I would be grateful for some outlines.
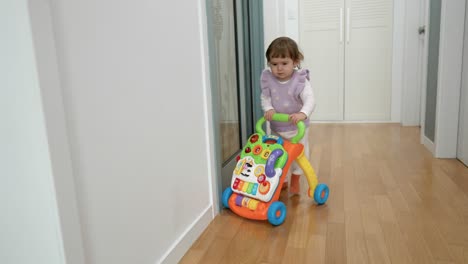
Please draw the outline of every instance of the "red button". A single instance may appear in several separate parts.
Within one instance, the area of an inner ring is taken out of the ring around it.
[[[257,179],[257,180],[259,183],[263,183],[266,179],[266,178],[265,174],[261,174]]]
[[[250,142],[253,143],[257,142],[259,138],[260,137],[256,134],[252,135],[252,137],[250,138]]]

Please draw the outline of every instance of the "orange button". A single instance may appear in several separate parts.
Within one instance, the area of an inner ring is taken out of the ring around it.
[[[270,183],[268,181],[264,181],[264,182],[260,184],[259,188],[259,192],[264,195],[267,194],[270,189]]]
[[[262,151],[263,150],[261,145],[256,145],[253,150],[253,152],[255,155],[259,155]]]

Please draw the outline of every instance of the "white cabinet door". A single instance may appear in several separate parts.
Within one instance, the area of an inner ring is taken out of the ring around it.
[[[391,117],[391,77],[393,4],[392,0],[300,0],[300,45],[304,53],[305,58],[303,66],[311,70],[311,83],[316,94],[317,106],[312,119],[332,121],[343,120],[368,120],[389,121]]]
[[[317,106],[312,117],[313,120],[343,120],[343,70],[344,57],[343,40],[344,0],[329,0],[325,1],[315,0],[301,0],[299,8],[300,14],[299,30],[300,34],[299,39],[300,45],[305,57],[302,67],[310,69],[311,81],[316,96]]]
[[[376,120],[383,121],[391,119],[391,74],[392,52],[392,15],[393,6],[391,0],[348,0],[346,3],[346,18],[345,81],[345,92],[344,96],[345,114],[345,120]]]

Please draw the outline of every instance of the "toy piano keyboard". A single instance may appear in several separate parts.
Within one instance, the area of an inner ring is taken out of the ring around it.
[[[287,212],[285,204],[278,200],[280,195],[282,185],[285,179],[291,163],[295,160],[303,170],[309,185],[308,195],[314,198],[319,205],[324,204],[328,198],[329,192],[327,185],[323,184],[318,184],[317,178],[313,169],[303,152],[305,147],[302,144],[298,143],[304,135],[305,127],[302,121],[298,123],[298,134],[289,141],[277,136],[271,135],[266,135],[262,128],[266,120],[262,117],[256,124],[256,133],[251,135],[239,156],[233,174],[230,187],[226,188],[223,194],[222,199],[223,205],[239,215],[250,219],[263,220],[267,220],[274,225],[279,225],[283,223],[286,217]],[[284,114],[275,114],[272,119],[276,121],[288,122],[288,115]]]

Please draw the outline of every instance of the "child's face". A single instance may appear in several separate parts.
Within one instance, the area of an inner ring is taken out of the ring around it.
[[[280,81],[285,81],[289,80],[292,76],[294,69],[297,65],[292,59],[288,57],[289,58],[271,58],[269,64],[271,70],[274,76]]]

